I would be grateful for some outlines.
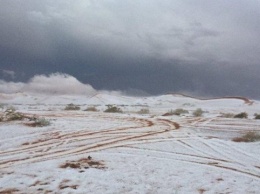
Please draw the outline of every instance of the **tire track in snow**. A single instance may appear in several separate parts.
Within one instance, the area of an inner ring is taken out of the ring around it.
[[[151,121],[143,119],[139,119],[134,118],[130,119],[127,119],[133,121],[137,125],[129,127],[115,128],[98,131],[94,131],[90,132],[89,131],[88,129],[74,132],[67,133],[62,135],[58,135],[47,139],[40,139],[31,143],[30,145],[27,145],[20,148],[16,148],[15,150],[11,150],[5,151],[0,152],[0,156],[5,154],[16,153],[21,153],[26,150],[38,149],[39,147],[43,148],[41,147],[47,146],[47,147],[56,145],[57,143],[62,141],[64,140],[68,141],[77,137],[86,138],[86,140],[90,138],[91,139],[93,139],[93,135],[99,134],[101,135],[97,137],[103,136],[106,133],[114,132],[115,133],[121,131],[132,129],[147,127],[154,125]]]
[[[17,164],[21,164],[31,162],[36,162],[40,161],[53,159],[67,156],[74,155],[84,154],[89,152],[112,148],[116,146],[122,145],[129,141],[137,140],[141,138],[152,136],[168,132],[170,130],[177,129],[174,127],[180,127],[177,123],[169,121],[164,119],[159,121],[156,125],[162,126],[166,129],[160,130],[146,131],[138,135],[134,135],[112,138],[108,140],[104,140],[97,143],[93,143],[89,145],[83,146],[78,147],[70,150],[55,151],[55,150],[50,153],[40,154],[35,155],[30,158],[26,157],[22,159],[16,159],[4,161],[0,162],[0,168],[11,166]],[[142,122],[140,123],[143,124],[139,126],[119,128],[115,129],[96,132],[88,133],[87,135],[92,137],[97,134],[103,135],[108,133],[112,131],[115,132],[117,131],[128,130],[146,128],[150,128],[156,124],[150,120],[146,119],[136,119],[135,117],[134,121]],[[32,147],[25,150],[20,150],[16,154],[20,154],[25,151],[30,152],[38,150],[32,150]],[[48,146],[41,147],[40,145],[39,149],[43,150],[43,148],[48,150]],[[67,135],[64,139],[68,141]],[[73,138],[70,139],[73,140]],[[9,153],[12,154],[14,153]]]
[[[249,153],[241,150],[242,149],[237,149],[235,146],[235,144],[231,145],[232,144],[228,144],[224,142],[212,142],[212,145],[213,143],[215,147],[220,147],[218,148],[222,147],[224,149],[220,149],[223,151],[229,156],[233,154],[231,153],[235,153],[240,155],[240,157],[245,157],[245,155],[248,159],[249,158],[256,163],[260,163],[260,159],[253,156],[249,154],[247,154]],[[238,158],[236,157],[232,156],[235,158]],[[242,162],[241,164],[243,164]]]
[[[84,140],[96,139],[96,143],[90,143],[87,145],[77,147],[70,150],[66,149],[55,150],[48,150],[49,147],[47,146],[41,148],[47,149],[49,153],[41,153],[40,151],[30,158],[25,156],[23,159],[13,159],[0,164],[0,168],[12,167],[10,166],[33,162],[37,162],[78,155],[99,151],[107,149],[127,146],[131,145],[135,146],[146,141],[161,141],[158,137],[161,134],[165,134],[172,130],[177,128],[177,124],[166,119],[141,119],[132,118],[132,123],[136,124],[133,126],[118,128],[107,129],[99,131],[90,132],[84,132],[84,130],[79,133],[64,134],[62,137],[64,141],[65,145],[69,145],[67,141],[82,141],[84,144]],[[184,132],[184,135],[189,139],[185,140],[165,137],[165,140],[171,139],[194,152],[192,154],[178,153],[165,153],[167,156],[172,154],[183,158],[174,158],[174,160],[209,167],[235,172],[245,176],[253,177],[259,180],[260,175],[250,169],[241,168],[237,162],[232,160],[216,157],[216,150],[212,152],[203,152],[191,142],[189,140],[198,140],[202,143],[206,143],[205,147],[210,142],[214,149],[217,149],[218,145],[212,145],[210,141],[204,141],[203,137],[200,137],[193,133],[190,135]],[[213,120],[210,120],[205,118],[195,119],[185,126],[186,128],[190,127],[197,128],[210,126]],[[102,119],[128,119],[120,117],[107,116]],[[138,133],[132,133],[133,131],[139,129]],[[106,135],[107,139],[100,139]],[[27,152],[33,150],[27,149],[29,150],[23,150]],[[115,134],[119,131],[119,135]],[[24,151],[17,153],[18,155]],[[109,137],[113,137],[110,140]],[[256,169],[259,166],[255,166]],[[47,141],[46,143],[51,143]]]
[[[246,126],[247,128],[247,130],[253,131],[257,130],[254,128],[259,127],[258,122],[254,121],[253,122],[255,122],[253,125],[251,120],[250,121],[243,121],[243,124],[239,123],[235,123],[230,121],[232,125],[232,127],[237,128],[236,130],[224,129],[219,129],[222,125],[223,122],[225,122],[225,120],[219,118],[219,119],[212,120],[209,122],[203,123],[201,127],[201,125],[198,126],[198,128],[204,127],[213,131],[223,131],[232,132],[243,131],[244,128],[242,127]],[[259,161],[259,159],[254,157],[246,152],[241,150],[242,149],[238,149],[230,144],[225,143],[225,141],[221,141],[221,143],[217,143],[216,141],[212,141],[211,144],[209,144],[204,141],[201,140],[203,139],[198,139],[204,144],[208,146],[214,150],[216,152],[223,155],[225,157],[232,159],[232,153],[240,153],[242,157],[243,156],[247,156],[248,158],[252,158],[258,161]],[[212,121],[214,121],[215,125],[212,126]],[[221,151],[219,151],[219,148],[222,147]],[[218,127],[216,130],[216,123]],[[226,123],[223,124],[226,125]]]
[[[144,148],[134,147],[127,145],[128,146],[124,146],[124,147],[132,149],[140,150],[145,152],[147,157],[152,157],[156,158],[174,160],[198,165],[207,167],[220,169],[225,171],[229,171],[240,174],[240,175],[245,176],[259,180],[260,178],[260,173],[257,174],[252,172],[247,169],[243,169],[239,166],[236,168],[230,165],[237,165],[236,163],[232,161],[224,160],[217,158],[206,157],[194,155],[192,153],[191,155],[187,154],[172,152],[165,151],[161,151],[150,149]],[[158,153],[161,154],[165,154],[168,156],[158,156]],[[153,157],[152,153],[157,153],[157,155]],[[179,157],[178,158],[174,157],[175,156]],[[168,157],[170,156],[174,156],[172,157]],[[197,160],[200,159],[200,161]],[[183,157],[185,158],[180,158]]]

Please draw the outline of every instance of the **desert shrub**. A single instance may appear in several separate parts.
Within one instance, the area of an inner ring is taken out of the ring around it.
[[[147,108],[143,108],[139,110],[138,113],[141,114],[149,114],[150,112],[151,111]]]
[[[10,107],[7,107],[5,111],[1,113],[3,114],[0,115],[0,122],[9,121],[22,120],[27,117],[23,114],[15,111],[17,110],[12,106],[8,106]]]
[[[98,111],[96,107],[94,106],[90,106],[91,107],[87,107],[85,110],[85,111],[89,111],[96,112]]]
[[[220,117],[227,118],[234,118],[235,114],[231,113],[219,113],[221,114]]]
[[[260,141],[260,134],[255,132],[254,132],[250,131],[252,132],[247,132],[246,134],[241,137],[238,137],[231,139],[235,142],[251,142]]]
[[[42,127],[49,126],[51,124],[50,121],[44,118],[38,118],[32,117],[34,118],[29,118],[29,120],[33,121],[29,123],[24,124],[31,127]]]
[[[181,108],[179,108],[177,109],[168,111],[168,112],[162,115],[163,116],[167,116],[176,115],[180,116],[180,115],[189,113],[189,111]]]
[[[189,113],[190,112],[186,110],[181,108],[179,108],[173,111],[174,116],[175,115],[180,115]]]
[[[71,103],[67,105],[66,106],[64,110],[80,110],[80,107],[79,106],[72,103]]]
[[[241,112],[241,113],[234,115],[234,118],[248,118],[248,114],[245,112]]]
[[[260,114],[255,113],[254,116],[256,117],[253,119],[260,119]]]
[[[13,107],[11,106],[7,108],[4,113],[2,120],[9,121],[20,120],[24,119],[25,116],[21,113],[15,111],[17,110]]]
[[[195,110],[194,110],[192,114],[193,114],[194,117],[198,117],[202,116],[202,115],[204,111],[200,108],[199,108]]]
[[[31,122],[31,126],[37,127],[41,127],[48,126],[50,125],[50,121],[44,118],[36,118],[33,122],[32,124]]]
[[[14,113],[10,113],[6,115],[7,121],[21,120],[25,118],[23,114],[18,112],[12,112]]]
[[[122,113],[123,111],[119,108],[115,106],[111,105],[107,105],[107,109],[103,112],[114,113]]]
[[[0,119],[1,123],[3,121],[13,121],[18,120],[22,120],[26,117],[21,113],[17,112],[8,112],[4,114],[2,115],[1,115]]]

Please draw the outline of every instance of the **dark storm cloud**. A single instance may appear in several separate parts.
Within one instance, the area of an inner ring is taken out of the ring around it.
[[[115,0],[97,1],[87,0],[22,0],[0,1],[0,79],[25,81],[36,74],[56,72],[62,72],[70,74],[76,77],[81,81],[89,83],[98,89],[130,90],[135,89],[144,90],[150,93],[155,94],[171,91],[175,92],[180,91],[193,92],[199,95],[244,95],[259,98],[260,91],[255,89],[255,85],[260,82],[259,74],[260,70],[260,37],[260,2],[251,0],[209,1],[201,0],[197,1],[189,0],[180,1],[170,0],[161,1],[155,0],[145,0],[139,1],[127,0],[123,1]],[[6,72],[14,72],[15,76],[6,76]]]

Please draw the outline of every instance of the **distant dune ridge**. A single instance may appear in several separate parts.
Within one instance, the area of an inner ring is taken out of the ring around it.
[[[113,91],[97,90],[93,88],[90,84],[86,84],[81,82],[74,77],[70,75],[62,73],[53,73],[49,75],[36,75],[30,79],[28,83],[16,82],[7,82],[3,80],[0,80],[0,93],[2,93],[0,96],[3,99],[8,97],[4,94],[25,93],[51,95],[81,95],[91,97],[93,97],[101,93],[104,94],[109,94],[119,96],[126,94],[128,97],[129,93],[128,91]],[[215,97],[203,98],[195,97],[191,94],[187,95],[180,93],[169,93],[167,94],[178,96],[193,98],[201,100],[207,100],[222,99],[227,98],[243,100],[246,104],[251,105],[253,104],[253,101],[245,97],[230,96],[220,97]],[[140,96],[141,91],[137,91],[136,95],[129,95],[132,96]],[[148,96],[147,93],[142,92],[143,96]]]

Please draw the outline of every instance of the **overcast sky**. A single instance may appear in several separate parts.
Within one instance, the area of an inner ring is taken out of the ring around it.
[[[47,74],[57,72],[70,74],[82,82],[90,84],[96,89],[118,90],[131,91],[138,90],[153,94],[160,94],[170,92],[187,92],[202,96],[216,96],[239,95],[260,99],[260,0],[219,0],[215,1],[199,0],[97,0],[0,0],[0,79],[11,81],[27,81],[36,74]]]

